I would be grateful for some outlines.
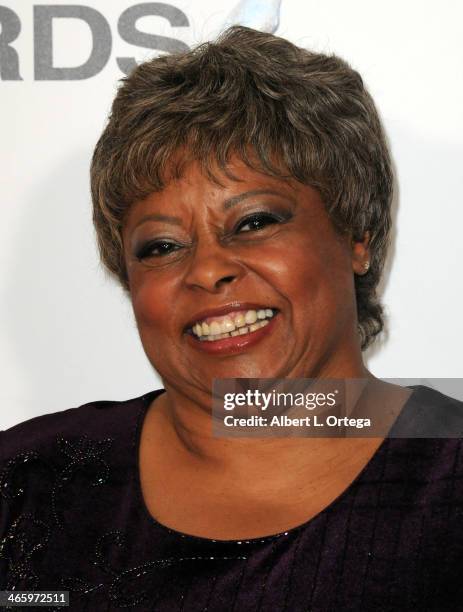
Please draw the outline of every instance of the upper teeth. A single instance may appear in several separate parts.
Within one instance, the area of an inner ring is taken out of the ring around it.
[[[270,308],[256,310],[236,311],[222,317],[217,317],[209,322],[203,321],[196,322],[192,327],[193,332],[197,337],[206,336],[214,336],[219,334],[230,333],[238,329],[255,324],[259,320],[267,319],[273,317],[274,311]]]

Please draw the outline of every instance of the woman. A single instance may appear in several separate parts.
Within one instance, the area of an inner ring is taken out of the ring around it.
[[[390,229],[391,165],[378,115],[359,75],[337,57],[307,52],[278,37],[234,26],[217,41],[184,54],[157,58],[138,67],[125,81],[114,101],[111,116],[95,150],[91,171],[94,217],[102,260],[128,291],[146,355],[162,379],[164,388],[125,402],[97,402],[25,422],[2,433],[2,589],[70,590],[71,609],[187,611],[461,609],[459,566],[462,560],[460,439],[431,438],[437,409],[461,425],[462,404],[428,388],[404,389],[378,381],[365,367],[361,354],[383,327],[382,310],[375,293],[383,267]],[[212,383],[216,378],[296,378],[364,380],[371,400],[387,394],[391,417],[383,436],[343,439],[324,437],[215,438],[211,432]],[[390,426],[397,435],[412,435],[413,415],[420,410],[421,440],[385,438]]]

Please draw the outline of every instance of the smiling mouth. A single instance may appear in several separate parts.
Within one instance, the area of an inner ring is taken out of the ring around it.
[[[198,340],[204,342],[212,342],[227,338],[240,336],[252,333],[268,325],[270,320],[277,314],[278,310],[273,308],[264,308],[256,310],[252,309],[236,311],[230,313],[222,316],[209,317],[201,321],[197,321],[186,331]]]

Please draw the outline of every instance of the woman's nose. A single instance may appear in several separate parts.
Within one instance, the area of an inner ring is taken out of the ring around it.
[[[244,274],[244,270],[242,264],[238,262],[228,248],[223,246],[215,238],[204,242],[198,241],[195,248],[186,274],[184,280],[187,286],[201,288],[211,292],[216,292],[220,290],[223,285],[234,282]]]

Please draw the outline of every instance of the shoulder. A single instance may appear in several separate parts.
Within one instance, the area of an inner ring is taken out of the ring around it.
[[[463,401],[449,396],[433,388],[424,385],[410,386],[413,392],[393,427],[390,437],[437,438],[463,438]]]
[[[451,505],[461,507],[463,490],[455,490],[455,483],[463,478],[463,402],[426,385],[411,386],[413,392],[389,433],[388,443],[383,447],[383,459],[387,464],[387,477],[392,479],[396,478],[400,484],[408,487],[411,482],[416,483],[408,489],[410,494],[416,494],[415,501],[423,506],[431,506],[445,502],[447,494],[452,496]],[[399,493],[404,492],[399,488]]]
[[[422,403],[422,404],[436,407],[443,406],[448,406],[456,408],[463,409],[463,401],[445,394],[442,392],[432,387],[425,385],[414,385],[410,387],[414,392],[414,397]]]
[[[76,560],[83,560],[80,552],[94,550],[102,528],[107,528],[114,516],[120,517],[127,509],[123,503],[119,514],[113,512],[122,499],[131,499],[137,457],[136,450],[137,433],[151,401],[159,392],[154,391],[140,397],[124,401],[96,401],[58,412],[42,415],[22,422],[0,433],[2,452],[0,460],[0,587],[5,588],[6,584],[37,587],[39,579],[42,584],[57,584],[62,575],[73,575]],[[69,555],[70,542],[73,554]]]
[[[23,453],[29,450],[42,451],[55,447],[58,439],[76,439],[82,437],[90,439],[105,439],[123,434],[131,430],[131,425],[135,426],[152,399],[160,390],[148,393],[136,398],[122,401],[93,401],[80,406],[34,417],[0,432],[0,462],[5,461],[19,453]]]

